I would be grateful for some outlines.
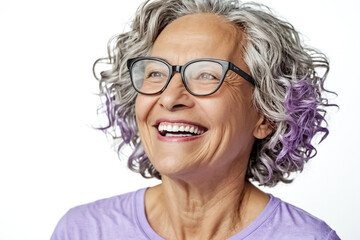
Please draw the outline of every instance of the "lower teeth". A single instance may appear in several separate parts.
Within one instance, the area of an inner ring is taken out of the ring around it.
[[[187,137],[192,136],[194,135],[188,134],[178,134],[166,133],[165,136],[170,137]]]

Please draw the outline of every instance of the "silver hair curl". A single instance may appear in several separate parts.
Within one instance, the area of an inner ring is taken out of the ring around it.
[[[96,60],[94,67],[100,62],[105,60],[110,62],[112,69],[102,72],[99,80],[100,88],[100,95],[105,96],[106,101],[100,108],[105,111],[109,122],[107,126],[101,129],[112,136],[117,142],[119,155],[124,144],[129,144],[134,149],[128,160],[128,167],[146,177],[155,177],[160,179],[161,175],[153,166],[143,150],[138,132],[135,114],[135,101],[137,94],[132,87],[129,74],[126,65],[127,59],[135,57],[149,55],[154,42],[162,30],[170,23],[180,17],[191,14],[204,13],[211,13],[220,16],[239,27],[246,34],[245,56],[238,56],[244,58],[256,83],[253,95],[253,103],[256,109],[264,115],[267,120],[274,128],[273,133],[265,139],[255,141],[250,158],[246,178],[258,181],[261,185],[274,186],[280,181],[287,183],[293,181],[288,177],[291,172],[302,171],[304,163],[316,154],[316,150],[311,143],[313,136],[319,132],[324,134],[323,139],[328,133],[326,126],[324,107],[330,106],[325,97],[320,94],[324,91],[323,82],[327,75],[329,68],[328,60],[323,54],[313,49],[305,47],[301,41],[299,34],[292,25],[274,16],[270,9],[263,5],[255,3],[244,3],[234,0],[147,0],[137,9],[130,31],[115,36],[108,42],[108,58]],[[325,74],[319,78],[316,72],[317,68],[322,68]],[[311,104],[312,108],[306,104]]]

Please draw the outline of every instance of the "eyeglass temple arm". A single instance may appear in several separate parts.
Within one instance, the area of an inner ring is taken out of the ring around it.
[[[229,67],[231,68],[229,69],[233,71],[249,82],[255,86],[256,84],[254,79],[248,74],[239,68],[235,65],[231,63],[230,63]]]
[[[134,60],[135,59],[129,59],[127,60],[127,64],[126,64],[128,69],[130,70],[131,65]]]

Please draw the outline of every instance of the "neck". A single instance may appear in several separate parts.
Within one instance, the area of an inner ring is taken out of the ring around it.
[[[252,222],[260,213],[267,204],[268,198],[267,194],[259,194],[259,190],[245,180],[245,172],[235,175],[219,176],[196,181],[184,180],[184,178],[170,178],[166,176],[162,176],[162,184],[148,190],[146,194],[145,203],[147,217],[150,224],[157,233],[167,239],[222,239],[230,237],[244,228]],[[255,208],[253,204],[257,204]]]

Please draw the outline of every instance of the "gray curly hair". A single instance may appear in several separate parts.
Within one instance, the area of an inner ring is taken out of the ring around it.
[[[144,152],[139,135],[135,114],[135,101],[137,94],[131,84],[130,77],[126,65],[127,59],[142,56],[148,56],[155,40],[162,30],[170,23],[176,19],[189,14],[208,13],[215,14],[238,26],[247,36],[244,56],[239,56],[245,60],[256,83],[253,95],[253,103],[255,107],[274,127],[274,132],[266,138],[255,142],[249,161],[247,172],[247,179],[258,181],[261,185],[274,186],[280,181],[287,183],[291,182],[290,173],[302,171],[304,165],[308,160],[316,155],[316,150],[313,144],[313,137],[318,133],[322,134],[321,142],[328,134],[327,124],[325,118],[326,112],[325,107],[331,106],[324,94],[325,90],[323,85],[329,69],[328,59],[323,54],[314,49],[305,47],[301,41],[299,34],[291,24],[278,18],[264,5],[253,3],[242,3],[237,1],[211,0],[146,0],[137,10],[130,31],[115,36],[108,42],[108,57],[100,59],[94,63],[94,67],[104,60],[111,63],[112,69],[101,72],[99,80],[100,94],[106,99],[100,107],[99,111],[105,112],[108,121],[106,126],[99,128],[112,136],[116,143],[119,156],[124,146],[129,144],[132,148],[132,153],[128,159],[128,165],[131,170],[138,172],[143,176],[161,178],[161,174],[156,170]],[[316,70],[322,69],[323,75],[319,77]]]

